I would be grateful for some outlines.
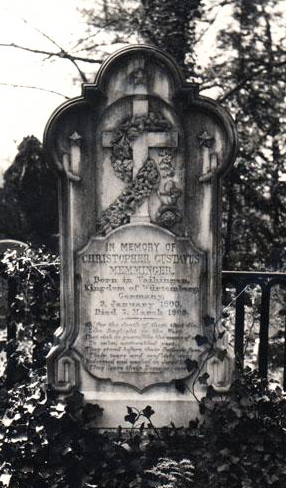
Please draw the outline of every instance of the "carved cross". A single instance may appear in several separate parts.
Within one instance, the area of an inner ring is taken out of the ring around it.
[[[144,163],[148,159],[149,153],[149,148],[170,148],[178,146],[178,133],[174,131],[156,132],[151,131],[149,132],[145,131],[137,137],[132,143],[133,159],[133,179],[135,178],[138,172]],[[150,223],[149,206],[147,198],[136,211],[136,212],[131,218],[131,222],[142,223]],[[148,116],[149,110],[149,105],[148,100],[145,96],[141,98],[137,96],[133,101],[133,116]],[[111,131],[103,131],[102,136],[102,144],[104,148],[112,148],[113,132]]]

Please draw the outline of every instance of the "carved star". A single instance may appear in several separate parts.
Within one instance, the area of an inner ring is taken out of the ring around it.
[[[69,138],[73,144],[80,145],[80,140],[81,142],[82,136],[76,131],[71,135],[70,134]]]
[[[214,137],[212,137],[205,129],[205,131],[198,135],[197,138],[199,142],[199,146],[202,147],[212,148],[214,141]]]
[[[143,69],[139,67],[140,68],[135,69],[130,75],[130,80],[136,85],[141,84],[145,84],[146,82],[146,75]]]

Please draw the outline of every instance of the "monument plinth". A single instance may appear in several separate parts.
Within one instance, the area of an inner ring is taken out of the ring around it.
[[[59,173],[60,189],[62,276],[61,280],[62,325],[57,337],[57,341],[48,358],[49,383],[60,393],[68,393],[78,387],[87,400],[98,404],[105,409],[101,422],[103,427],[123,425],[127,404],[140,409],[151,403],[156,413],[153,421],[159,426],[173,421],[177,425],[187,424],[197,413],[197,403],[187,389],[184,394],[176,389],[176,380],[184,380],[191,390],[193,380],[186,367],[187,358],[203,364],[204,354],[195,337],[204,334],[204,316],[212,317],[216,323],[221,315],[220,202],[220,179],[235,159],[236,139],[233,122],[229,115],[212,100],[199,96],[197,85],[185,83],[174,61],[160,50],[146,46],[131,46],[112,55],[101,67],[94,84],[83,84],[83,95],[64,104],[54,113],[47,126],[45,143],[49,156]],[[229,359],[222,362],[212,360],[207,367],[211,382],[222,388],[230,382]],[[196,393],[203,394],[205,386],[201,385]]]

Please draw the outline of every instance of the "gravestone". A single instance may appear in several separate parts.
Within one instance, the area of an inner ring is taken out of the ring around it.
[[[6,364],[6,344],[8,336],[8,319],[7,319],[9,308],[8,298],[9,290],[8,281],[6,277],[0,275],[0,376],[2,376],[5,370]],[[16,240],[12,239],[0,239],[0,262],[3,258],[4,254],[8,251],[16,251],[18,255],[26,249],[27,244],[21,241]]]
[[[198,85],[185,83],[175,62],[164,52],[148,46],[130,46],[110,56],[100,69],[94,84],[83,84],[82,96],[64,103],[52,116],[45,131],[45,146],[49,157],[59,172],[62,270],[61,283],[62,323],[55,345],[48,358],[48,379],[53,388],[61,394],[68,394],[78,387],[87,401],[97,403],[105,409],[99,426],[114,427],[124,423],[127,405],[141,409],[150,404],[155,411],[154,422],[158,427],[172,421],[177,425],[186,424],[198,414],[198,404],[191,393],[194,375],[186,369],[186,360],[197,361],[202,374],[208,371],[209,383],[220,389],[227,387],[231,376],[231,359],[228,354],[223,361],[215,356],[208,361],[199,339],[209,332],[208,322],[219,324],[221,312],[220,199],[220,180],[235,160],[236,134],[232,118],[213,100],[199,96]],[[197,397],[205,393],[206,385],[195,384]],[[184,392],[179,387],[181,379],[188,387]]]

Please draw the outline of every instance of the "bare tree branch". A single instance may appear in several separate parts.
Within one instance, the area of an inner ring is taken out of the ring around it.
[[[26,20],[23,18],[21,18],[22,21],[30,27],[32,27],[34,30],[40,34],[59,49],[61,54],[66,55],[64,54],[68,54],[67,51],[63,49],[60,45],[49,36],[36,27],[32,25]],[[83,82],[87,82],[88,81],[85,74],[80,68],[73,57],[69,60],[73,63],[77,70]]]
[[[58,95],[68,100],[69,100],[69,97],[59,92],[53,90],[47,89],[40,87],[33,86],[23,85],[8,83],[0,82],[0,85],[3,86],[7,86],[15,88],[19,88],[32,89],[43,91],[54,94]]]
[[[104,30],[113,25],[116,25],[117,21],[113,19],[111,21],[105,22],[103,26],[99,27],[95,32],[95,30],[91,33],[89,34],[85,37],[80,39],[71,49],[73,51],[84,43],[91,39],[95,39],[97,35],[103,31]],[[82,47],[76,51],[74,52],[80,52],[84,50],[89,50],[94,46],[90,47],[91,46],[87,47]],[[90,25],[94,28],[95,27],[94,23],[88,22],[86,22],[86,25]],[[94,44],[95,47],[98,47],[104,44],[102,42],[101,40],[100,44]],[[108,45],[107,42],[106,45]]]
[[[30,27],[34,30],[40,34],[48,40],[58,48],[61,50],[62,50],[61,46],[49,36],[36,27],[32,25],[25,19],[21,17],[21,20]]]
[[[54,56],[63,59],[67,59],[71,61],[79,61],[96,64],[102,64],[102,60],[98,59],[93,59],[76,56],[74,56],[65,52],[54,52],[34,49],[23,46],[13,43],[0,43],[0,47],[6,47],[24,50],[30,52],[37,54],[41,54],[46,55],[50,57]]]

